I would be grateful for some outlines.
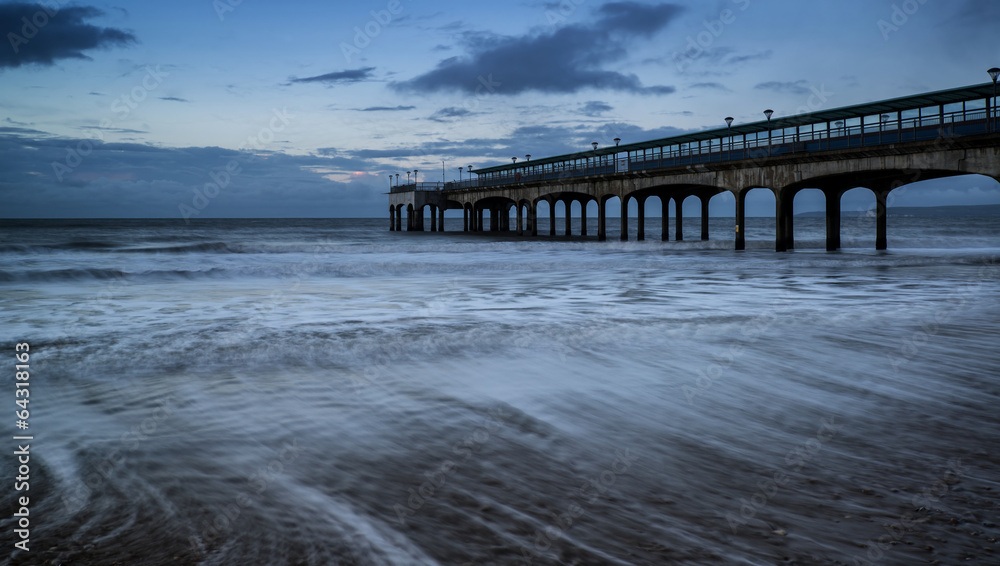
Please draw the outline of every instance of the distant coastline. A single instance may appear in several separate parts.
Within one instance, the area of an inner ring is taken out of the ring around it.
[[[886,216],[895,217],[924,217],[987,216],[1000,216],[1000,203],[991,205],[969,205],[922,207],[888,207]],[[868,215],[870,211],[841,211],[841,217],[860,217]],[[821,210],[794,214],[797,217],[825,217],[825,212]]]

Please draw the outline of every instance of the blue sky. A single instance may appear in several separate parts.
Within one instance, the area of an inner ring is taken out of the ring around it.
[[[993,0],[886,0],[605,2],[592,0],[479,4],[445,1],[385,0],[347,3],[310,1],[212,0],[84,2],[49,0],[40,3],[0,2],[0,181],[1,217],[181,217],[184,207],[197,205],[198,217],[281,216],[385,216],[388,175],[418,169],[421,180],[441,180],[443,159],[448,180],[459,177],[458,167],[481,167],[509,161],[510,156],[544,156],[581,150],[620,137],[626,143],[719,126],[728,114],[740,122],[757,121],[768,106],[780,116],[989,81],[985,69],[1000,65],[1000,3]],[[973,177],[930,182],[904,192],[894,205],[1000,203],[1000,186],[991,179]],[[846,195],[845,208],[868,206],[873,197],[855,191]],[[773,214],[773,202],[749,200],[750,213]],[[796,208],[821,209],[807,197]]]

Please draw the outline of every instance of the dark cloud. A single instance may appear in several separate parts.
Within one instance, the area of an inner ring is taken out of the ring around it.
[[[767,50],[765,51],[742,55],[731,55],[724,63],[731,64],[737,64],[749,62],[751,61],[766,60],[770,59],[773,55],[773,50]]]
[[[728,88],[721,83],[713,82],[701,82],[690,85],[690,88],[695,89],[701,89],[718,90],[724,92],[733,92]]]
[[[602,101],[589,101],[581,106],[580,112],[589,117],[598,117],[603,113],[613,110],[613,107]]]
[[[189,100],[179,97],[170,96],[166,97],[160,97],[160,100],[168,101],[183,102],[190,102]]]
[[[128,46],[138,42],[133,34],[116,28],[103,28],[84,22],[103,15],[102,11],[94,7],[74,6],[58,9],[35,3],[14,2],[0,5],[0,32],[10,46],[0,49],[0,69],[19,67],[27,64],[50,65],[61,59],[89,59],[82,51],[96,49]]]
[[[358,82],[370,78],[375,68],[373,67],[366,67],[364,68],[354,69],[328,73],[327,74],[303,78],[294,78],[290,79],[290,83],[308,83],[312,82],[333,83],[349,83]]]
[[[446,58],[433,70],[408,81],[393,83],[392,88],[402,91],[429,92],[453,90],[475,93],[494,93],[512,95],[528,91],[555,93],[571,93],[589,88],[645,94],[670,94],[676,89],[669,86],[644,86],[636,75],[601,69],[602,65],[621,61],[626,57],[628,44],[650,38],[662,30],[681,13],[682,8],[672,4],[647,5],[636,2],[612,2],[598,7],[596,21],[589,25],[571,25],[549,32],[518,37],[501,37],[482,34],[464,34],[467,56]]]
[[[377,164],[351,157],[331,158],[315,155],[291,155],[275,151],[244,152],[218,147],[159,147],[138,143],[104,143],[94,140],[32,136],[0,132],[0,192],[0,198],[4,203],[0,217],[139,217],[182,218],[181,205],[194,206],[196,191],[213,196],[194,218],[235,217],[381,216],[385,209],[385,179]],[[87,147],[86,154],[66,165],[68,150]],[[234,161],[239,169],[226,180],[226,166]],[[222,187],[210,185],[225,181]]]
[[[456,107],[447,107],[439,110],[429,117],[430,120],[441,122],[452,121],[450,119],[467,117],[473,114],[473,112],[467,109]]]
[[[376,106],[359,109],[359,111],[366,112],[391,111],[403,111],[412,110],[417,107],[411,105],[407,106],[399,105],[394,107],[380,106]]]
[[[780,93],[785,93],[789,94],[802,95],[811,94],[807,81],[802,80],[791,82],[787,82],[771,81],[758,84],[754,88],[758,90],[768,90]]]

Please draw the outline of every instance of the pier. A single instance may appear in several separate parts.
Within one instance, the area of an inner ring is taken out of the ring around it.
[[[769,189],[775,196],[775,251],[794,249],[793,201],[798,192],[812,187],[825,195],[826,249],[840,249],[840,199],[846,191],[860,187],[874,192],[876,204],[876,249],[887,249],[886,197],[895,189],[914,182],[957,175],[980,174],[1000,180],[1000,123],[995,103],[995,82],[774,119],[769,110],[764,121],[736,125],[728,118],[726,127],[642,142],[601,147],[575,153],[476,169],[476,178],[454,183],[411,183],[390,187],[390,230],[426,230],[424,208],[430,209],[430,231],[444,231],[444,210],[463,209],[463,231],[503,231],[528,236],[538,236],[537,205],[546,201],[549,211],[549,235],[556,236],[555,211],[561,201],[566,211],[565,235],[573,235],[572,202],[580,202],[578,235],[587,236],[587,205],[595,200],[598,212],[597,240],[606,240],[606,203],[617,196],[621,203],[621,241],[629,238],[629,203],[635,198],[638,210],[638,240],[645,239],[645,203],[651,195],[660,198],[662,219],[661,241],[670,240],[669,201],[674,200],[675,240],[683,239],[683,200],[694,195],[701,202],[701,239],[708,240],[708,204],[714,196],[728,192],[735,196],[734,249],[745,250],[745,201],[750,189]]]

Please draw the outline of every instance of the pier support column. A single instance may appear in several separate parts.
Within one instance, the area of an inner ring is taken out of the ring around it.
[[[396,221],[395,217],[396,213],[395,207],[390,207],[390,231],[395,231]]]
[[[518,203],[516,213],[516,232],[518,236],[523,236],[524,231],[523,228],[523,217],[522,206]]]
[[[467,207],[463,207],[463,232],[470,232],[470,219],[469,210]]]
[[[606,200],[599,198],[597,199],[598,205],[598,241],[606,241],[606,209],[605,211]]]
[[[587,236],[587,207],[588,201],[584,200],[581,200],[581,225],[580,232],[582,236]]]
[[[403,209],[402,205],[396,206],[396,231],[398,232],[402,231],[402,219]]]
[[[529,204],[528,213],[528,219],[530,230],[530,235],[534,237],[538,236],[537,223],[537,202],[533,202]]]
[[[430,207],[430,216],[431,232],[438,232],[437,217],[437,207],[432,205]]]
[[[407,205],[407,231],[414,231],[414,211],[412,205]]]
[[[745,202],[746,192],[737,191],[735,195],[736,205],[735,250],[745,250]]]
[[[444,213],[446,209],[445,207],[442,207],[439,212],[438,223],[438,231],[443,232],[444,232]]]
[[[565,202],[565,236],[572,236],[571,225],[571,209],[572,199],[567,198],[564,202]]]
[[[701,241],[709,241],[709,201],[712,196],[700,196],[701,204]]]
[[[644,213],[645,197],[637,197],[637,209],[638,213],[637,226],[637,241],[644,241]]]
[[[825,190],[826,210],[826,247],[827,251],[834,251],[839,249],[841,244],[840,239],[841,210],[840,193],[834,189]]]
[[[629,197],[623,197],[621,200],[621,228],[620,241],[629,241],[628,224],[628,205]]]
[[[791,193],[786,196],[784,200],[785,204],[784,220],[785,242],[786,250],[790,250],[794,249],[794,198],[795,194]]]
[[[557,200],[553,199],[549,201],[549,236],[556,236],[555,210]]]
[[[661,241],[669,241],[669,228],[670,224],[669,217],[669,197],[660,194],[661,208]]]
[[[485,212],[483,208],[478,208],[476,212],[476,218],[477,216],[476,225],[476,231],[482,232],[484,228],[484,218]]]
[[[775,252],[783,252],[787,251],[785,236],[785,228],[786,224],[784,220],[785,210],[783,196],[780,191],[774,190],[776,204],[775,213],[775,223],[776,227],[775,242]]]
[[[887,250],[887,192],[879,191],[875,193],[876,199],[876,250]]]
[[[674,197],[675,205],[676,222],[675,237],[676,242],[683,241],[683,201],[685,197],[684,195],[679,197]]]

